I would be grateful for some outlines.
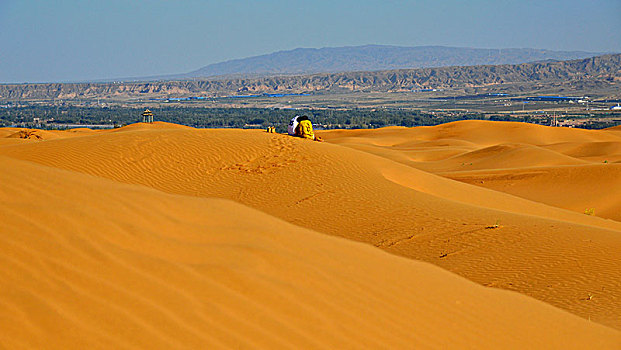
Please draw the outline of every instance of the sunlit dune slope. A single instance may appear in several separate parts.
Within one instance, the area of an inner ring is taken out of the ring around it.
[[[49,140],[54,139],[87,135],[98,132],[87,128],[83,128],[64,130],[45,130],[22,128],[0,128],[0,146],[6,145],[23,143],[27,142]]]
[[[64,130],[46,130],[22,128],[0,128],[0,137],[5,138],[18,138],[32,140],[47,140],[61,138],[74,137],[82,135],[87,135],[99,132],[88,128],[80,128]]]
[[[619,126],[610,127],[605,129],[604,130],[616,132],[621,132],[621,125],[617,125]]]
[[[155,123],[130,129],[103,132],[88,136],[19,144],[0,147],[1,154],[50,166],[100,176],[120,182],[144,185],[170,193],[202,197],[220,197],[234,200],[295,224],[321,232],[369,243],[392,253],[433,263],[482,284],[521,292],[600,323],[620,328],[621,293],[620,280],[621,223],[576,213],[433,175],[387,159],[333,144],[312,142],[276,134],[244,130],[198,130]]]
[[[451,157],[445,161],[439,160],[428,166],[419,166],[418,168],[428,171],[436,172],[457,171],[466,171],[486,169],[513,168],[562,165],[583,165],[589,163],[583,160],[577,159],[542,148],[530,145],[518,144],[510,144],[504,143],[495,146],[491,146],[462,153]],[[414,157],[416,152],[412,152]]]
[[[592,130],[565,128],[555,128],[527,123],[486,121],[476,120],[466,120],[433,126],[409,128],[401,127],[390,127],[374,130],[341,130],[323,131],[322,134],[327,135],[331,138],[349,138],[374,140],[376,145],[395,146],[406,144],[414,145],[421,141],[460,140],[462,144],[466,142],[484,147],[492,146],[503,143],[521,143],[535,145],[541,145],[565,142],[586,142],[619,141],[619,130],[612,128],[601,130]]]
[[[610,165],[621,163],[621,133],[615,128],[600,130],[587,130],[549,127],[520,123],[473,121],[463,121],[431,127],[405,128],[387,128],[376,130],[340,130],[321,132],[322,136],[329,141],[390,159],[412,167],[476,185],[511,194],[550,205],[581,212],[588,208],[594,208],[597,216],[621,221],[621,168]]]
[[[165,130],[174,129],[189,130],[193,128],[187,126],[176,124],[164,122],[156,122],[152,123],[137,123],[124,126],[123,127],[105,131],[106,132],[115,132],[113,133],[120,132],[132,131],[147,130]]]
[[[0,344],[8,348],[116,348],[271,348],[509,348],[616,349],[621,345],[621,333],[519,294],[483,287],[428,264],[401,258],[364,245],[303,229],[231,201],[168,194],[145,187],[115,183],[108,180],[0,157],[0,219],[3,225],[0,241],[0,305]]]
[[[504,192],[578,212],[584,212],[593,209],[593,214],[601,217],[608,218],[621,222],[621,164],[610,164],[603,166],[598,164],[574,167],[545,167],[534,169],[489,170],[447,173],[443,174],[449,178]]]
[[[599,163],[606,162],[608,163],[621,162],[621,141],[609,141],[607,142],[592,142],[562,143],[543,146],[547,149],[555,151],[562,154],[589,162]]]

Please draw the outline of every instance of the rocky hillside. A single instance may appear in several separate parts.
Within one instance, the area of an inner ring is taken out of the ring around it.
[[[621,84],[621,54],[615,54],[570,61],[534,63],[514,65],[497,65],[391,70],[371,72],[358,72],[328,73],[309,75],[268,77],[248,79],[215,79],[153,82],[50,84],[10,84],[0,85],[0,100],[114,98],[137,98],[197,96],[219,96],[232,94],[289,92],[387,91],[402,91],[431,88],[442,89],[468,87],[480,87],[519,83],[598,84]]]
[[[516,64],[548,60],[565,60],[578,59],[596,56],[599,54],[579,51],[558,51],[531,49],[485,49],[432,46],[406,47],[375,45],[314,49],[310,48],[301,48],[242,59],[237,59],[210,65],[189,73],[184,77],[206,77],[226,75],[255,74],[269,75],[278,74],[304,74],[359,71],[368,71],[456,66],[487,65]]]

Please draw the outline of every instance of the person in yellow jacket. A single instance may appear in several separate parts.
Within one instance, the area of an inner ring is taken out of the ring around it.
[[[291,120],[289,127],[289,133],[290,135],[299,137],[318,141],[322,141],[321,138],[315,137],[311,121],[309,120],[307,116],[297,116]]]
[[[303,138],[315,140],[315,136],[313,130],[312,123],[308,120],[303,120],[298,123],[298,125],[296,131],[296,136]]]

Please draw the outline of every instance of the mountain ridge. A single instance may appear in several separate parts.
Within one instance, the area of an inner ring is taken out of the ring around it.
[[[501,90],[516,84],[536,84],[540,85],[551,84],[609,87],[621,84],[621,54],[613,54],[577,60],[513,65],[495,65],[465,66],[396,70],[329,73],[306,75],[275,76],[258,78],[202,79],[148,82],[82,83],[18,84],[0,84],[0,99],[10,100],[31,99],[138,98],[193,96],[217,97],[251,93],[314,93],[348,91],[381,92],[411,91],[418,89],[447,89],[497,86]]]
[[[525,48],[490,49],[438,46],[418,46],[412,47],[385,45],[364,45],[362,46],[328,47],[320,48],[298,48],[291,50],[284,50],[262,55],[224,61],[208,65],[183,75],[187,77],[207,77],[242,74],[304,74],[386,70],[426,68],[452,66],[515,64],[534,62],[546,60],[565,60],[586,58],[604,54],[581,51],[559,51]]]

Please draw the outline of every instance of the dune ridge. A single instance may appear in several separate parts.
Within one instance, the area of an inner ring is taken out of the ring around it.
[[[432,265],[391,255],[369,246],[313,232],[227,200],[169,194],[144,186],[124,184],[96,177],[0,156],[0,219],[4,224],[0,241],[0,303],[4,310],[0,317],[0,344],[9,348],[306,348],[510,348],[616,349],[621,343],[621,333],[516,293],[483,287]]]
[[[620,329],[621,273],[617,268],[621,249],[621,223],[562,209],[484,188],[480,188],[434,175],[393,160],[330,143],[339,141],[326,132],[327,143],[322,144],[258,131],[228,130],[198,130],[157,123],[112,131],[102,131],[89,136],[59,139],[42,142],[29,141],[0,148],[0,154],[53,167],[102,177],[123,183],[144,185],[164,192],[187,196],[225,198],[244,204],[293,224],[320,232],[368,243],[391,253],[432,263],[481,284],[520,292],[596,322]],[[349,138],[366,137],[384,144],[418,142],[407,133],[417,132],[425,142],[444,142],[441,135],[433,135],[433,129],[410,129],[391,128],[387,130],[342,132]],[[462,147],[476,143],[486,132],[464,122],[467,133],[458,130],[459,124],[447,126],[456,136],[465,140],[449,141]],[[582,138],[590,142],[615,142],[616,133],[580,132],[573,142]],[[533,142],[546,143],[546,129],[533,131],[519,124]],[[549,143],[571,142],[573,136],[553,130]],[[488,130],[501,142],[518,143],[520,135],[512,134],[504,139],[495,130]],[[481,147],[493,147],[493,140],[486,140]],[[383,132],[394,133],[390,138],[381,136]]]

